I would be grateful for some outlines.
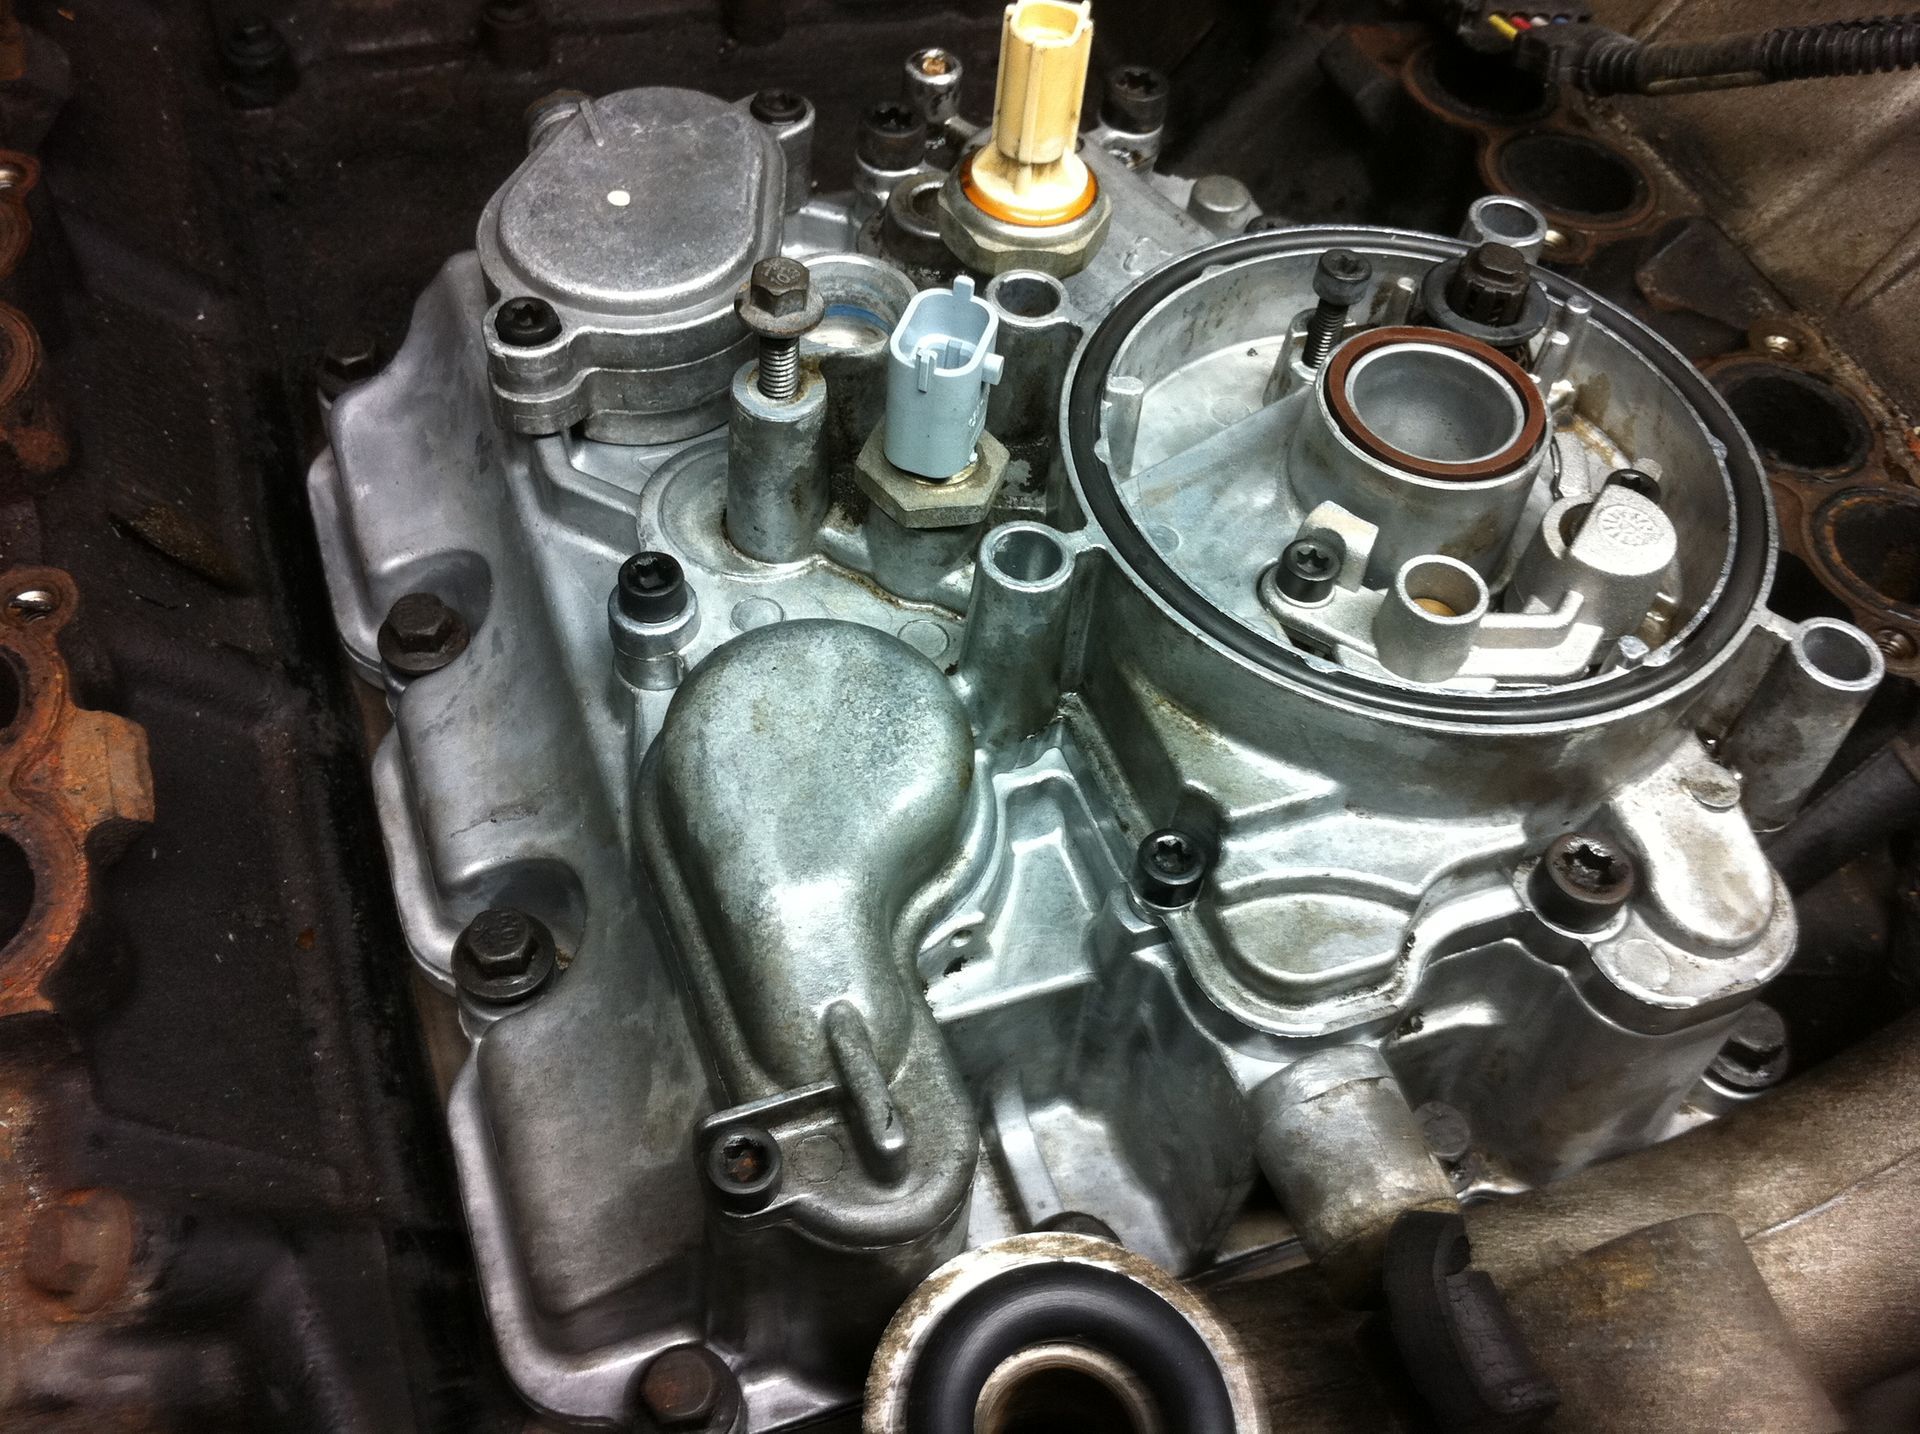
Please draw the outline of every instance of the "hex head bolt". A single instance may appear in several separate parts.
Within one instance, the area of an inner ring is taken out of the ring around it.
[[[551,933],[540,920],[514,908],[491,908],[476,915],[457,938],[453,955],[453,973],[462,992],[476,1000],[493,1005],[514,1003],[532,995],[544,986],[557,968],[557,954]]]
[[[382,661],[391,672],[404,677],[417,677],[445,668],[466,649],[471,634],[463,617],[435,594],[428,592],[408,592],[393,603],[377,634],[377,648]]]
[[[736,309],[747,328],[759,338],[756,385],[761,395],[775,402],[791,401],[799,391],[800,381],[798,344],[800,337],[813,328],[824,314],[824,299],[812,288],[808,268],[796,260],[778,256],[757,261],[749,281],[736,298]]]
[[[1348,313],[1363,295],[1372,279],[1372,266],[1363,256],[1346,249],[1328,249],[1320,255],[1313,281],[1313,289],[1318,302],[1308,322],[1301,361],[1309,369],[1319,368],[1341,339]]]
[[[1536,910],[1547,920],[1564,929],[1584,933],[1602,930],[1631,899],[1637,887],[1637,870],[1631,858],[1616,843],[1591,833],[1570,833],[1552,842],[1528,879],[1528,893]]]
[[[1151,906],[1168,909],[1190,905],[1196,898],[1209,865],[1207,850],[1202,843],[1185,832],[1169,828],[1154,831],[1145,838],[1137,849],[1133,875],[1134,886],[1141,898]]]

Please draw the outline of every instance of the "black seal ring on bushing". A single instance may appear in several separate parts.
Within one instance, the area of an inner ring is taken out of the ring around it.
[[[1484,343],[1446,330],[1400,325],[1366,331],[1342,344],[1325,366],[1322,392],[1337,427],[1354,445],[1375,460],[1424,478],[1456,482],[1467,482],[1506,476],[1533,458],[1547,430],[1547,409],[1534,382],[1517,363]],[[1461,463],[1424,459],[1394,447],[1362,421],[1347,393],[1348,377],[1357,362],[1379,349],[1419,343],[1466,354],[1492,370],[1510,389],[1524,414],[1520,432],[1512,442],[1488,458]]]
[[[1150,592],[1211,640],[1247,662],[1272,672],[1298,688],[1380,712],[1418,719],[1492,725],[1524,725],[1589,718],[1655,697],[1693,677],[1739,634],[1771,575],[1774,526],[1757,455],[1728,408],[1704,377],[1652,331],[1612,305],[1595,320],[1635,340],[1644,356],[1695,410],[1709,434],[1727,449],[1726,467],[1734,485],[1730,536],[1734,559],[1721,590],[1682,651],[1670,662],[1608,677],[1597,684],[1555,692],[1479,693],[1429,688],[1415,693],[1338,669],[1320,667],[1213,606],[1181,578],[1145,535],[1095,450],[1104,380],[1127,337],[1155,306],[1209,268],[1306,248],[1381,246],[1442,260],[1459,255],[1462,243],[1374,229],[1328,227],[1245,235],[1204,247],[1167,264],[1124,293],[1083,343],[1066,383],[1065,448],[1092,519],[1103,531],[1116,556]],[[1552,296],[1587,296],[1587,292],[1549,271],[1535,275]]]
[[[954,1304],[927,1336],[908,1377],[905,1427],[917,1434],[972,1434],[976,1404],[990,1374],[1008,1358],[1030,1346],[1061,1341],[1083,1344],[1112,1356],[1139,1377],[1178,1434],[1234,1434],[1236,1426],[1231,1394],[1211,1348],[1188,1320],[1159,1294],[1118,1271],[1069,1261],[1018,1266],[988,1279]]]

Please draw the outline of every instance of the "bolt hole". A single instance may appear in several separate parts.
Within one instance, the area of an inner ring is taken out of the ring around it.
[[[1398,582],[1407,601],[1435,622],[1448,623],[1475,620],[1483,614],[1490,600],[1485,584],[1470,568],[1454,560],[1436,556],[1412,560],[1402,570]]]
[[[1057,281],[1042,275],[1004,275],[997,280],[989,297],[1004,312],[1017,317],[1032,319],[1043,318],[1057,311],[1064,300],[1064,290]]]
[[[1474,117],[1516,121],[1540,118],[1552,107],[1554,94],[1545,81],[1518,68],[1505,54],[1482,54],[1461,44],[1437,45],[1426,54],[1424,67],[1437,92],[1434,97],[1454,109]]]
[[[1794,640],[1795,646],[1809,667],[1832,682],[1846,686],[1855,686],[1874,680],[1880,669],[1876,646],[1866,634],[1845,623],[1821,620],[1802,625]]]
[[[24,681],[12,658],[4,651],[0,651],[0,737],[4,737],[7,730],[19,715],[24,699]]]
[[[4,949],[24,927],[33,907],[36,885],[31,865],[23,848],[11,838],[0,835],[0,949]]]
[[[1038,528],[1018,527],[1002,531],[991,539],[989,559],[993,567],[1007,579],[1024,583],[1044,583],[1059,575],[1067,565],[1067,551],[1056,537]]]
[[[1884,487],[1848,490],[1835,496],[1816,514],[1816,538],[1832,564],[1855,583],[1862,584],[1887,602],[1905,607],[1920,607],[1920,497],[1901,489]]]
[[[1544,241],[1544,231],[1534,210],[1518,201],[1501,197],[1493,197],[1481,202],[1474,211],[1479,224],[1488,234],[1510,244],[1536,243]]]

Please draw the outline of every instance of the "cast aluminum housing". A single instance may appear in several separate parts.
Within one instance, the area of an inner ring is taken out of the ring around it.
[[[502,193],[539,179],[588,227],[661,203],[714,224],[704,316],[774,237],[827,288],[829,322],[802,347],[826,414],[790,432],[736,379],[733,438],[676,351],[661,382],[706,431],[661,442],[628,421],[647,404],[644,347],[604,407],[532,436],[488,319],[502,297],[491,205],[479,250],[446,263],[388,370],[336,401],[310,491],[343,642],[394,714],[373,766],[397,900],[413,959],[443,989],[466,921],[489,906],[531,911],[555,933],[565,969],[521,1005],[460,1004],[471,1047],[447,1111],[489,1312],[509,1373],[534,1406],[562,1420],[620,1417],[636,1372],[666,1346],[701,1340],[729,1360],[753,1429],[783,1428],[854,1400],[878,1331],[923,1276],[960,1251],[1027,1230],[1102,1228],[1167,1271],[1191,1275],[1247,1241],[1234,1224],[1264,1176],[1305,1248],[1338,1278],[1362,1281],[1383,1220],[1403,1208],[1540,1183],[1706,1118],[1705,1070],[1740,1012],[1792,953],[1794,909],[1754,837],[1803,797],[1881,671],[1872,644],[1839,623],[1797,630],[1766,613],[1774,524],[1758,462],[1725,406],[1679,355],[1625,314],[1544,271],[1548,329],[1501,362],[1419,331],[1418,280],[1462,242],[1377,229],[1282,229],[1220,240],[1168,198],[1182,189],[1087,146],[1112,230],[1072,278],[1008,272],[989,285],[1005,372],[987,411],[998,484],[966,503],[908,488],[904,513],[868,500],[855,457],[882,421],[887,339],[914,290],[835,200],[784,215],[781,148],[716,122],[672,193],[610,207],[604,156],[577,116]],[[1430,400],[1451,436],[1398,432],[1461,463],[1518,445],[1512,467],[1461,483],[1393,468],[1341,426],[1323,374],[1298,359],[1316,259],[1334,246],[1367,256],[1375,287],[1348,319],[1348,346],[1399,328],[1383,407],[1377,380],[1339,391],[1376,427]],[[829,498],[764,562],[729,539],[760,464],[789,464],[800,441]],[[407,681],[382,670],[376,634],[394,599],[436,591],[474,630],[457,661]],[[1569,832],[1594,838],[1638,872],[1630,898],[1586,922],[1543,903],[1542,853]],[[670,622],[625,622],[609,598],[623,559],[647,549],[679,561],[692,599]],[[1272,567],[1290,541],[1338,538],[1340,581],[1309,603],[1278,592]],[[1173,831],[1206,868],[1194,895],[1140,879],[1136,854],[1153,831]],[[596,103],[638,130],[695,102],[680,92],[634,91]],[[1411,1111],[1438,1102],[1465,1117],[1470,1147],[1429,1155]],[[770,1194],[715,1186],[729,1149],[779,1161]],[[1408,569],[1434,557],[1473,604],[1421,596]],[[621,265],[624,315],[648,314],[645,255]],[[1623,468],[1653,472],[1655,496],[1608,481]],[[731,328],[700,352],[745,357]]]

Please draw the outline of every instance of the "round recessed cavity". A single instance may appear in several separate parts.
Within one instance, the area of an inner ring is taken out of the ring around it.
[[[1531,259],[1537,259],[1545,244],[1549,227],[1542,213],[1530,203],[1507,195],[1488,195],[1476,200],[1469,206],[1468,219],[1463,235],[1468,241],[1478,243],[1493,242],[1505,244],[1520,251]]]
[[[1452,558],[1435,555],[1415,559],[1406,564],[1396,576],[1396,590],[1401,602],[1420,614],[1423,621],[1436,625],[1473,623],[1485,615],[1490,599],[1484,580],[1471,568]]]
[[[1064,286],[1055,277],[1031,271],[1011,271],[998,276],[990,282],[985,292],[986,298],[1014,319],[1043,319],[1057,312],[1064,303],[1066,296]]]
[[[1794,659],[1807,674],[1826,686],[1838,691],[1855,692],[1871,690],[1881,679],[1884,669],[1882,654],[1872,639],[1850,623],[1817,617],[1801,625],[1791,642]]]
[[[1551,212],[1588,221],[1626,221],[1647,208],[1653,191],[1639,167],[1617,150],[1585,136],[1546,131],[1519,134],[1500,146],[1494,158],[1495,174],[1503,186]]]
[[[1429,465],[1482,464],[1509,449],[1519,438],[1527,415],[1518,394],[1499,372],[1474,354],[1437,344],[1418,342],[1378,346],[1348,366],[1344,393],[1354,421],[1388,446]]]
[[[24,927],[33,910],[36,885],[33,869],[23,848],[9,837],[0,835],[0,949],[4,949]]]
[[[1111,1355],[1078,1343],[1064,1341],[1032,1346],[1007,1358],[989,1376],[975,1405],[974,1429],[981,1434],[1054,1434],[1063,1430],[1085,1430],[1092,1434],[1163,1434],[1167,1426],[1155,1399],[1138,1376]]]
[[[1344,343],[1325,367],[1322,392],[1337,427],[1370,458],[1423,477],[1456,480],[1492,478],[1513,472],[1536,454],[1547,427],[1545,407],[1531,378],[1513,361],[1478,341],[1438,330],[1400,327],[1370,330]]]
[[[1577,302],[1586,326],[1573,360],[1557,373],[1578,394],[1579,423],[1552,426],[1537,378],[1508,355],[1460,335],[1406,325],[1391,302],[1467,247],[1458,240],[1395,231],[1326,227],[1252,233],[1175,260],[1123,293],[1085,340],[1066,384],[1066,465],[1097,541],[1113,555],[1120,579],[1139,586],[1187,632],[1300,688],[1408,720],[1511,724],[1592,720],[1700,680],[1753,620],[1769,568],[1774,536],[1763,471],[1731,411],[1700,373],[1629,314],[1550,270],[1533,276],[1555,308]],[[1535,540],[1549,483],[1593,485],[1624,464],[1660,464],[1660,508],[1679,539],[1660,591],[1664,660],[1629,666],[1598,638],[1592,651],[1532,633],[1573,633],[1505,603],[1522,567],[1552,614],[1569,609],[1555,594],[1578,579],[1559,544]],[[1294,374],[1283,342],[1313,305],[1314,265],[1327,248],[1351,249],[1369,259],[1390,323],[1349,336],[1309,381]],[[1372,621],[1378,606],[1401,608],[1409,650],[1444,632],[1477,627],[1401,600],[1398,576],[1409,561],[1443,555],[1475,571],[1491,595],[1453,595],[1482,618],[1460,666],[1380,658]],[[1299,535],[1339,533],[1350,550],[1342,584],[1315,610],[1280,601],[1267,578],[1279,554]],[[1178,545],[1154,544],[1154,533],[1178,533]],[[1540,658],[1514,659],[1516,641]]]
[[[1857,403],[1835,386],[1785,365],[1763,362],[1739,362],[1720,369],[1714,380],[1764,458],[1774,465],[1816,474],[1835,475],[1859,469],[1870,456],[1872,437],[1868,421]]]
[[[801,340],[802,353],[812,356],[831,354],[868,355],[882,353],[892,331],[917,292],[911,280],[895,267],[860,254],[829,254],[807,260],[811,284],[824,300],[823,320]]]
[[[1431,45],[1413,60],[1412,75],[1418,90],[1439,107],[1470,118],[1514,123],[1542,119],[1553,107],[1556,95],[1544,80],[1514,65],[1506,54],[1483,54],[1457,42]]]
[[[1920,610],[1920,495],[1903,488],[1876,486],[1849,489],[1835,495],[1819,508],[1813,523],[1816,546],[1828,567],[1839,572],[1849,585],[1876,603]]]
[[[1070,552],[1058,533],[1041,525],[1029,523],[1009,523],[997,527],[988,534],[982,545],[982,556],[997,575],[1012,584],[1028,587],[1049,586],[1066,575],[1070,565]]]

